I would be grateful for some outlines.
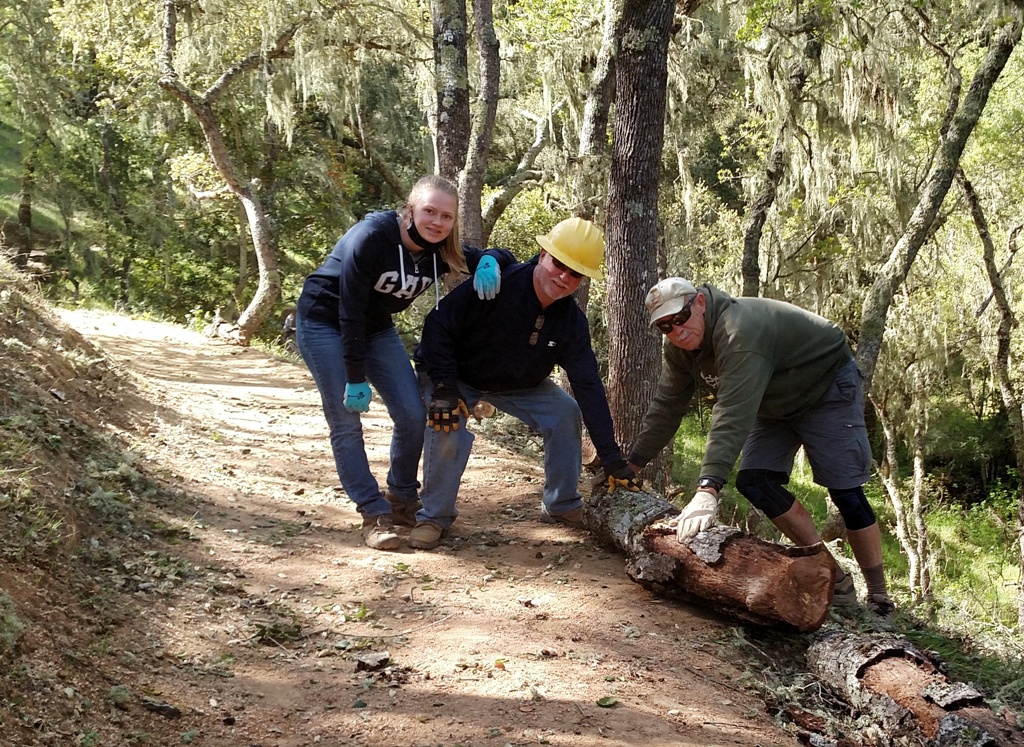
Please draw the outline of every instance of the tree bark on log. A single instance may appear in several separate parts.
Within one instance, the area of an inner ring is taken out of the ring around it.
[[[626,554],[626,571],[633,580],[658,595],[695,602],[745,621],[808,632],[819,631],[831,604],[835,563],[823,544],[804,548],[788,547],[760,540],[729,527],[714,527],[684,544],[677,543],[674,530],[661,520],[677,515],[678,508],[656,495],[619,489],[609,493],[598,490],[584,504],[584,524],[601,544]],[[968,685],[947,679],[942,662],[918,650],[907,640],[891,633],[859,634],[838,627],[817,633],[808,653],[808,667],[813,675],[858,713],[868,717],[873,725],[870,741],[878,747],[912,744],[940,747],[1024,747],[1024,736],[1014,713],[997,714],[987,707],[981,694]],[[845,747],[863,742],[827,737],[823,719],[817,727],[811,714],[793,721],[811,732],[799,735],[801,743]]]
[[[679,513],[675,506],[653,494],[617,490],[612,493],[594,496],[585,505],[584,515],[588,529],[604,544],[624,552],[627,556],[626,571],[633,580],[658,595],[699,603],[746,621],[808,632],[818,631],[826,617],[831,603],[835,570],[834,561],[823,544],[801,548],[778,545],[748,535],[734,528],[717,527],[701,533],[685,544],[677,542],[674,529],[657,521]]]
[[[845,631],[835,630],[818,636],[808,652],[808,663],[813,674],[858,711],[870,715],[891,744],[897,743],[902,739],[944,746],[1017,747],[1024,745],[1024,732],[985,705],[981,694],[966,684],[950,681],[943,672],[942,663],[916,649],[908,640],[891,634],[851,635]]]

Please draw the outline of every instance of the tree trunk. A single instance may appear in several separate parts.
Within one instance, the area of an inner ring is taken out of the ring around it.
[[[119,147],[115,130],[110,123],[106,122],[102,126],[101,136],[102,150],[102,158],[99,165],[98,176],[104,192],[109,197],[115,216],[121,221],[125,233],[132,237],[136,232],[136,222],[129,209],[128,204],[118,178],[120,171],[115,162],[115,155]],[[116,305],[125,311],[131,306],[131,271],[134,258],[134,247],[130,244],[124,248],[124,254],[121,258],[118,280],[120,292]]]
[[[903,494],[902,480],[899,474],[900,469],[898,460],[897,439],[894,425],[888,411],[884,400],[872,396],[871,400],[884,436],[884,455],[882,467],[879,471],[883,486],[893,507],[896,521],[895,529],[897,538],[908,561],[908,571],[910,592],[915,599],[920,599],[920,591],[915,583],[923,560],[917,552],[918,545],[913,539]]]
[[[950,109],[956,111],[947,130],[941,133],[935,162],[920,199],[904,231],[868,292],[863,305],[856,359],[865,377],[865,391],[870,391],[873,374],[880,351],[888,313],[895,292],[904,281],[917,254],[930,232],[939,210],[952,182],[967,140],[982,114],[990,92],[1021,36],[1022,14],[1020,7],[1008,5],[1005,12],[1012,20],[992,34],[986,56],[976,70],[971,84],[958,111],[953,100]]]
[[[437,126],[436,139],[438,174],[458,184],[460,174],[466,163],[471,131],[470,104],[467,59],[468,28],[465,0],[432,0],[434,58],[435,62],[435,85],[437,100]]]
[[[808,652],[808,661],[811,672],[835,693],[878,726],[890,744],[970,745],[1000,747],[1018,747],[1024,744],[1022,731],[985,707],[981,694],[965,684],[950,681],[941,673],[942,665],[915,648],[908,640],[887,634],[871,636],[851,634],[838,630],[819,635]]]
[[[917,577],[910,580],[919,588],[921,598],[928,600],[932,597],[930,578],[930,545],[925,516],[926,501],[925,437],[927,426],[927,399],[929,392],[921,392],[916,386],[912,395],[916,400],[913,408],[915,419],[912,441],[913,449],[913,472],[912,517],[916,541],[917,569]]]
[[[120,291],[119,295],[118,304],[122,310],[126,310],[129,306],[130,301],[132,257],[130,253],[126,253],[122,258],[121,265],[118,278]]]
[[[498,103],[500,76],[499,41],[494,30],[492,0],[474,0],[474,24],[479,55],[480,88],[476,108],[472,116],[472,132],[465,164],[460,176],[460,229],[462,240],[471,245],[480,247],[484,246],[484,234],[482,218],[482,192]]]
[[[993,377],[997,381],[1006,411],[1014,447],[1015,462],[1019,476],[1024,476],[1024,395],[1015,387],[1010,372],[1011,332],[1017,322],[995,263],[995,248],[979,198],[962,170],[958,170],[957,177],[969,207],[983,246],[983,261],[999,316],[996,338],[996,349],[990,353],[989,362]],[[1018,588],[1018,628],[1024,630],[1024,487],[1020,487],[1018,499],[1017,526],[1018,557],[1021,568],[1020,580]],[[1015,252],[1019,227],[1010,232],[1010,256]]]
[[[768,158],[765,170],[765,183],[763,189],[749,207],[749,223],[744,236],[741,270],[742,278],[742,296],[757,297],[760,292],[760,243],[769,210],[775,201],[779,184],[782,178],[785,152],[784,146],[785,124],[779,127]]]
[[[659,595],[698,603],[742,620],[807,632],[817,630],[826,618],[831,602],[835,570],[834,561],[823,544],[805,548],[787,547],[763,541],[732,528],[718,527],[701,533],[684,545],[679,543],[672,528],[655,522],[679,512],[675,506],[650,493],[620,491],[598,494],[585,502],[585,520],[588,528],[602,543],[626,553],[626,571],[634,581]]]
[[[16,267],[23,270],[28,266],[29,259],[34,247],[33,214],[32,207],[35,188],[35,173],[40,145],[45,137],[45,132],[35,138],[30,151],[23,159],[21,189],[17,214],[18,220],[18,239],[13,260]]]
[[[624,6],[616,68],[616,106],[610,176],[607,230],[607,305],[609,348],[608,395],[619,441],[629,445],[640,431],[645,407],[653,397],[657,379],[660,351],[659,341],[650,333],[643,302],[647,291],[657,280],[657,254],[659,227],[658,190],[664,131],[667,72],[667,48],[675,6],[674,0],[627,0]]]
[[[577,157],[570,165],[570,201],[573,214],[588,220],[593,220],[597,211],[605,207],[606,188],[602,188],[603,176],[608,170],[608,147],[607,143],[608,115],[615,89],[615,52],[618,42],[623,11],[623,0],[605,0],[603,35],[584,108],[579,138]]]
[[[238,75],[258,68],[268,60],[288,55],[287,49],[297,29],[294,25],[280,34],[272,48],[255,52],[225,71],[207,91],[200,95],[185,86],[180,80],[174,65],[174,53],[177,41],[177,18],[174,0],[164,0],[163,46],[158,57],[160,74],[159,85],[188,106],[200,124],[212,161],[231,192],[237,196],[245,210],[257,260],[259,280],[254,296],[226,338],[245,345],[270,313],[280,293],[281,283],[276,251],[269,221],[260,200],[249,182],[240,178],[223,135],[222,129],[212,106]]]

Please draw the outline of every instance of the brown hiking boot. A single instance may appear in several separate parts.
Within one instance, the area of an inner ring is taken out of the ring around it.
[[[552,515],[542,511],[541,516],[541,521],[545,523],[558,523],[566,525],[573,528],[581,529],[585,528],[583,508],[579,507],[562,514]]]
[[[390,503],[392,510],[392,520],[395,525],[410,527],[415,527],[417,522],[416,517],[416,513],[422,506],[419,500],[411,501],[404,501],[399,498],[387,490],[383,497]]]
[[[361,533],[366,545],[372,549],[389,550],[397,549],[401,544],[401,537],[395,532],[394,523],[390,514],[363,518]]]
[[[447,530],[438,523],[431,521],[422,521],[417,523],[410,533],[407,543],[409,547],[427,550],[433,549],[440,545],[442,538],[447,534]]]

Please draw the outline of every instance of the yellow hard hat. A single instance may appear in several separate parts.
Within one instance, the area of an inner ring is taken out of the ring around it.
[[[598,281],[603,278],[601,267],[605,252],[605,243],[603,233],[593,222],[577,217],[571,217],[558,223],[545,235],[535,237],[541,247],[568,267]]]

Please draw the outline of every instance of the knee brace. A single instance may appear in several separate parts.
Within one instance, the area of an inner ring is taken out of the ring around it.
[[[867,500],[862,485],[855,488],[839,490],[829,489],[830,498],[842,516],[845,525],[848,530],[858,530],[866,528],[876,523],[876,516]]]
[[[774,519],[789,510],[795,502],[795,498],[783,485],[788,482],[789,476],[783,472],[759,469],[748,469],[739,471],[736,482],[736,487],[743,496],[769,519]]]

